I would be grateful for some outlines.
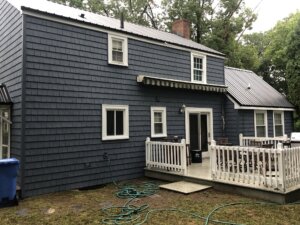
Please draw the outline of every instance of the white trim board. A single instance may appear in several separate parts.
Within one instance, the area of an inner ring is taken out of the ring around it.
[[[71,18],[64,18],[66,19],[55,17],[57,16],[49,14],[47,15],[43,15],[48,13],[46,12],[33,12],[26,9],[22,9],[22,14],[39,18],[47,20],[65,24],[74,26],[87,29],[101,32],[119,36],[122,35],[134,40],[136,40],[148,43],[166,47],[181,50],[188,52],[192,52],[200,54],[204,54],[207,56],[212,56],[216,58],[218,58],[225,59],[226,57],[204,51],[199,50],[187,47],[182,47],[175,44],[164,42],[162,39],[161,41],[157,40],[150,40],[151,38],[142,37],[138,37],[138,35],[135,35],[124,32],[118,31],[113,31],[109,30],[114,28],[101,28],[100,25],[91,23],[89,24],[83,21],[69,21],[71,20],[75,20]]]
[[[226,95],[230,101],[234,104],[234,109],[249,110],[264,110],[281,111],[295,111],[295,109],[291,108],[283,108],[269,107],[265,107],[249,106],[242,106],[234,100],[231,96],[227,95]]]

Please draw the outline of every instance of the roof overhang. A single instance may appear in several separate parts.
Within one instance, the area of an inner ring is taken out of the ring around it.
[[[295,109],[293,108],[278,107],[262,106],[244,106],[239,104],[233,97],[228,94],[227,95],[226,95],[228,98],[234,105],[234,109],[247,110],[264,110],[281,111],[295,111]]]
[[[12,103],[9,93],[5,84],[0,84],[0,105],[11,105]]]
[[[227,86],[223,85],[214,85],[206,84],[194,83],[186,81],[170,79],[162,78],[155,77],[142,75],[138,75],[137,78],[137,82],[143,85],[150,86],[163,87],[181,89],[210,92],[225,93],[227,92]]]

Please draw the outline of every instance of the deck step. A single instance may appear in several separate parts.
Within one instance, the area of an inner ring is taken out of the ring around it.
[[[203,185],[189,182],[185,181],[179,181],[177,182],[170,183],[168,184],[160,185],[160,188],[177,192],[185,194],[188,194],[205,190],[209,188],[211,188],[211,186]]]

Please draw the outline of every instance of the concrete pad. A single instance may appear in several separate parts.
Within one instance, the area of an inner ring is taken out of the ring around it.
[[[185,194],[188,194],[200,191],[205,190],[209,188],[211,188],[211,186],[203,185],[198,184],[184,181],[180,181],[172,183],[161,185],[160,184],[160,188],[177,192]]]

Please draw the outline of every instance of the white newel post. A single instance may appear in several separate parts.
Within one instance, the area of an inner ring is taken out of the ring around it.
[[[277,145],[277,149],[278,149],[280,153],[279,154],[279,161],[278,159],[279,165],[279,180],[281,181],[282,185],[282,191],[286,192],[285,191],[286,187],[284,186],[286,186],[285,181],[285,154],[286,150],[283,148],[283,144],[279,142]]]
[[[182,168],[184,176],[185,175],[187,175],[187,165],[186,158],[187,156],[186,141],[187,140],[183,139],[181,141],[182,146],[181,149],[182,147],[181,156]]]
[[[150,167],[150,161],[149,163],[150,159],[150,154],[151,156],[150,149],[151,145],[150,144],[150,137],[147,137],[145,143],[146,155],[145,153],[146,157],[146,167]]]
[[[211,141],[210,151],[211,153],[210,152],[211,156],[210,161],[211,166],[210,164],[211,168],[211,177],[213,180],[216,169],[216,151],[215,147],[216,145],[216,141],[214,140]]]
[[[244,146],[243,139],[243,135],[241,132],[239,135],[239,144],[240,146]]]

